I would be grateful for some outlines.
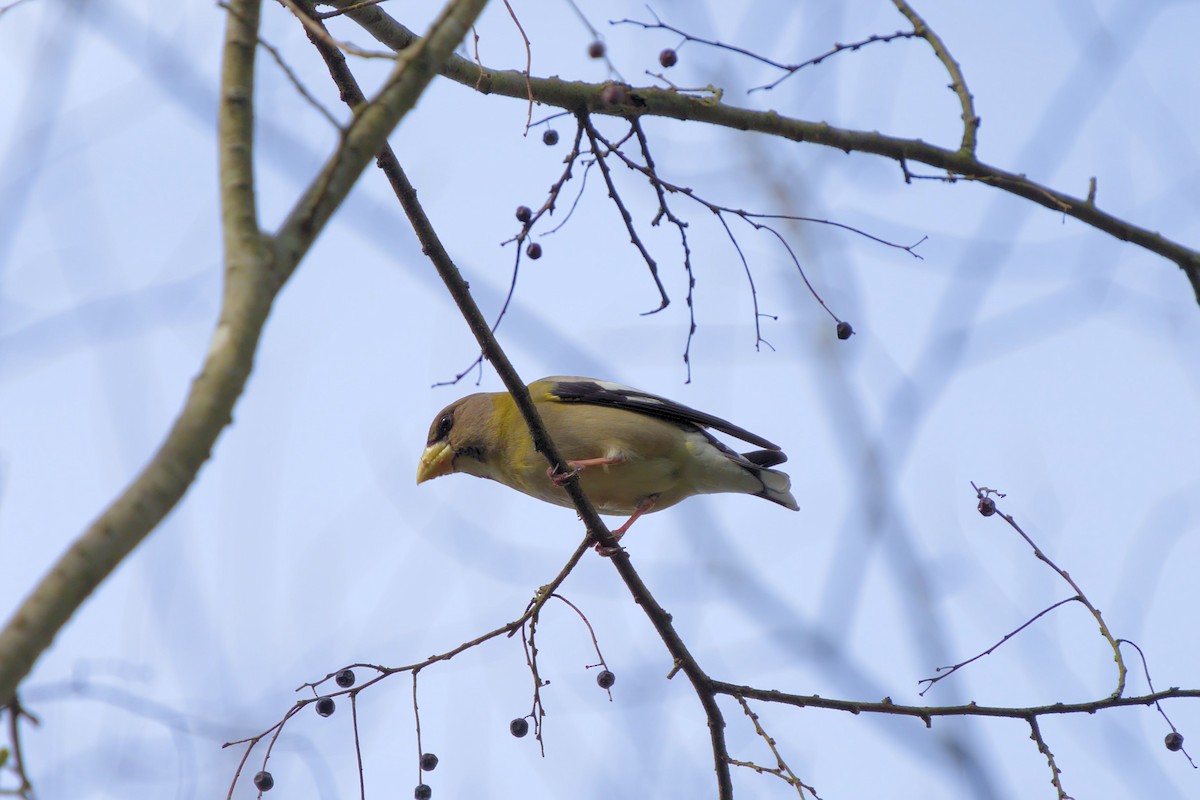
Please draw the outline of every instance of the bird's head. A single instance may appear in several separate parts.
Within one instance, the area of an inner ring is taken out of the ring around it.
[[[493,396],[486,394],[474,394],[456,401],[438,413],[430,427],[426,447],[420,458],[417,473],[417,484],[456,471],[483,476],[487,456],[491,449],[489,443],[495,440],[495,433],[492,429],[493,409]]]

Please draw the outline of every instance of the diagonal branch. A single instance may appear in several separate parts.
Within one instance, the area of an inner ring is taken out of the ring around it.
[[[415,103],[469,29],[486,4],[486,0],[450,0],[426,37],[415,39],[413,45],[399,54],[395,68],[375,98],[358,109],[341,145],[294,207],[277,233],[279,256],[284,263],[297,263],[379,150],[386,138]]]
[[[537,449],[547,460],[550,466],[566,472],[566,465],[543,424],[526,387],[497,341],[488,323],[472,297],[467,283],[445,249],[417,197],[417,193],[390,147],[385,142],[379,150],[377,158],[420,242],[477,340],[485,357],[494,367],[517,404]],[[702,668],[674,628],[671,616],[656,600],[633,567],[627,552],[618,548],[611,534],[580,487],[576,476],[564,485],[592,540],[614,551],[611,561],[633,597],[647,615],[674,661],[675,670],[682,670],[692,683],[707,719],[720,800],[732,800],[733,794],[729,757],[724,731],[725,720],[716,700],[715,683]],[[313,43],[323,55],[343,97],[353,107],[361,101],[362,91],[340,55],[314,37]]]

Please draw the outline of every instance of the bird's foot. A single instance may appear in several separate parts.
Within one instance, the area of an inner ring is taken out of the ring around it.
[[[606,546],[601,543],[597,543],[594,549],[601,557],[610,558],[618,553],[622,552],[625,548],[619,545],[620,540],[624,534],[626,526],[612,532],[613,546]]]
[[[547,468],[547,474],[550,480],[557,486],[562,486],[572,477],[576,476],[588,467],[607,466],[623,463],[626,459],[622,454],[617,456],[596,458],[567,461],[566,463],[569,468],[568,472],[559,471],[556,466]]]
[[[648,512],[654,507],[658,495],[653,495],[643,499],[639,502],[630,518],[612,533],[614,543],[618,543],[632,525],[639,517]],[[595,547],[597,553],[603,557],[609,557],[625,549],[616,544],[611,547],[598,543]]]
[[[571,478],[579,474],[581,468],[576,465],[575,462],[566,462],[570,468],[569,471],[563,472],[559,470],[557,466],[547,467],[547,475],[551,482],[560,487],[564,485]]]

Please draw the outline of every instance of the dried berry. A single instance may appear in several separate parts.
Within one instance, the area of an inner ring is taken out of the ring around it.
[[[673,67],[677,63],[678,59],[676,51],[670,48],[662,50],[659,56],[660,64],[665,68]]]
[[[978,510],[980,514],[986,517],[993,515],[996,511],[995,501],[989,496],[985,496],[980,499],[978,505]]]
[[[615,677],[614,673],[606,669],[597,674],[596,683],[603,689],[610,689],[615,683]]]
[[[356,679],[353,670],[347,668],[338,672],[335,676],[335,681],[338,686],[342,688],[347,688],[353,685]]]
[[[1173,752],[1176,752],[1182,750],[1184,739],[1183,735],[1176,731],[1172,731],[1165,736],[1165,745],[1167,749]]]
[[[542,140],[545,145],[552,146],[557,144],[559,140],[559,135],[557,131],[553,129],[548,129],[543,133]]]
[[[438,757],[432,753],[424,753],[420,758],[420,769],[424,771],[431,771],[436,768],[439,762]]]
[[[590,43],[587,51],[590,58],[597,59],[604,57],[606,50],[604,43],[598,40],[595,40]]]
[[[515,718],[510,723],[510,732],[514,737],[519,738],[526,736],[529,730],[529,724],[526,718]]]
[[[431,787],[425,784],[419,784],[414,791],[414,796],[415,800],[430,800],[432,793]]]
[[[532,212],[530,208],[522,205],[517,207],[515,214],[518,221],[524,223],[528,223],[532,216]]]
[[[257,772],[253,779],[254,786],[261,792],[266,792],[270,790],[274,787],[274,780],[271,773],[265,770]]]
[[[526,253],[529,258],[535,260],[541,257],[542,253],[542,248],[540,244],[535,242],[529,244],[526,250]]]
[[[323,717],[328,717],[332,715],[336,709],[336,705],[332,697],[322,696],[316,702],[316,710],[319,715]]]
[[[836,333],[839,340],[847,340],[854,332],[851,324],[845,321],[839,321],[836,326]]]

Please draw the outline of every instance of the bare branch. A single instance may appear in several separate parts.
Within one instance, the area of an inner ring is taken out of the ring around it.
[[[776,740],[768,734],[762,725],[758,714],[751,709],[748,702],[743,698],[737,697],[745,715],[751,720],[756,732],[760,738],[764,740],[776,761],[776,767],[770,768],[747,762],[731,762],[741,766],[748,767],[757,771],[772,774],[796,789],[799,797],[804,799],[806,789],[815,800],[822,800],[814,788],[803,783],[785,761],[777,746]]]
[[[1028,707],[984,706],[973,703],[955,706],[909,706],[896,704],[888,698],[878,702],[864,702],[825,698],[815,695],[802,695],[733,684],[722,681],[713,681],[713,688],[719,694],[778,703],[803,708],[808,707],[842,711],[853,714],[872,713],[916,717],[930,726],[934,717],[970,716],[1024,719],[1034,716],[1090,714],[1119,707],[1148,706],[1165,699],[1200,698],[1200,689],[1182,689],[1175,687],[1162,691],[1138,696],[1107,697],[1097,700],[1070,704],[1064,703]]]
[[[336,129],[344,133],[344,128],[328,109],[313,95],[309,92],[297,75],[288,64],[278,49],[259,35],[258,40],[259,46],[266,50],[284,73],[288,80],[302,97]],[[238,13],[224,0],[219,0],[218,6],[230,13]],[[388,53],[387,58],[394,58],[394,54]],[[287,3],[289,0],[280,0]]]
[[[204,363],[173,426],[150,463],[59,560],[0,632],[0,700],[13,697],[16,687],[81,603],[171,510],[189,488],[226,425],[250,373],[257,344],[275,297],[386,137],[411,107],[477,16],[487,0],[452,0],[432,27],[429,35],[397,58],[397,65],[379,98],[356,115],[341,146],[289,216],[274,241],[262,234],[257,221],[253,167],[253,111],[254,63],[260,7],[258,0],[235,0],[226,28],[218,128],[221,165],[222,222],[225,248],[225,285],[221,313]]]
[[[996,509],[990,495],[999,493],[985,487],[977,487],[972,483],[980,502],[980,509],[984,516],[990,516],[993,512],[1010,525],[1026,542],[1033,550],[1035,556],[1058,574],[1076,593],[1076,599],[1086,607],[1097,622],[1101,634],[1109,644],[1114,653],[1114,660],[1117,665],[1117,684],[1112,696],[1117,698],[1124,693],[1127,670],[1118,642],[1111,633],[1102,615],[1070,575],[1051,561],[1024,530],[1017,524],[1012,516]]]
[[[660,294],[660,306],[643,314],[654,314],[666,308],[670,301],[659,274],[657,264],[642,241],[633,224],[631,215],[621,198],[612,178],[610,170],[605,157],[611,152],[617,152],[617,147],[608,143],[600,136],[586,116],[580,116],[580,122],[588,137],[595,158],[608,190],[608,195],[618,210],[632,243],[641,255]],[[601,147],[602,142],[608,147]]]
[[[974,155],[977,143],[977,132],[981,121],[974,109],[973,98],[968,89],[960,66],[952,56],[942,40],[911,7],[905,0],[892,0],[897,8],[909,21],[914,27],[915,34],[926,40],[951,77],[950,87],[956,94],[962,107],[963,133],[961,144],[961,150]]]
[[[1168,743],[1171,736],[1179,736],[1177,749],[1183,752],[1194,769],[1198,766],[1182,744],[1182,736],[1159,702],[1155,702],[1156,709],[1172,730],[1168,736]],[[1131,640],[1123,639],[1117,639],[1118,644],[1127,644],[1133,647],[1139,655],[1143,668],[1145,678],[1150,692],[1154,693],[1153,684],[1145,655],[1140,646]],[[1172,749],[1169,743],[1167,749]]]
[[[968,659],[953,665],[936,667],[938,674],[933,677],[922,679],[918,684],[929,684],[918,693],[922,696],[936,683],[948,677],[964,667],[992,653],[1014,636],[1048,613],[1061,606],[1071,602],[1082,602],[1080,597],[1076,595],[1057,602],[1041,611],[1012,631],[1006,634],[996,643],[984,651]]]
[[[315,25],[315,18],[302,10],[297,0],[277,0],[290,10],[302,23],[310,35],[323,36],[330,45],[344,52],[357,57],[369,59],[375,59],[396,60],[396,54],[391,52],[369,51],[361,48],[351,43],[337,40],[322,26]]]
[[[257,0],[235,0],[227,20],[218,126],[220,148],[222,215],[225,239],[225,290],[221,313],[205,361],[174,424],[149,464],[61,557],[0,632],[0,702],[13,697],[17,686],[52,640],[87,597],[155,527],[187,491],[228,422],[252,368],[254,351],[273,298],[283,282],[274,274],[271,254],[258,228],[254,197],[252,104],[259,7]]]
[[[695,36],[681,29],[665,23],[650,8],[650,13],[655,19],[655,23],[648,23],[637,20],[627,19],[611,21],[610,24],[617,25],[626,24],[639,26],[645,30],[661,29],[675,33],[682,37],[685,43],[692,42],[739,54],[782,71],[784,75],[769,83],[751,88],[749,92],[773,89],[802,69],[820,64],[829,58],[843,52],[854,52],[873,43],[887,43],[898,39],[917,38],[922,35],[914,31],[898,31],[892,34],[882,35],[872,35],[864,39],[848,44],[837,43],[829,50],[819,55],[795,64],[787,64],[773,60],[753,51],[726,43]]]
[[[1030,738],[1037,744],[1038,749],[1045,757],[1052,776],[1050,781],[1057,793],[1058,800],[1073,800],[1064,790],[1061,780],[1061,771],[1058,767],[1053,754],[1044,740],[1036,716],[1031,716],[1027,719],[1031,730]]]
[[[1076,219],[1118,239],[1132,243],[1175,263],[1184,273],[1200,304],[1200,252],[1099,209],[1093,199],[1079,198],[1042,185],[1026,177],[983,162],[968,148],[946,149],[919,140],[835,127],[823,122],[810,122],[781,115],[774,111],[757,111],[733,106],[711,98],[694,97],[671,90],[651,87],[631,89],[636,105],[606,106],[601,99],[602,86],[550,78],[528,78],[537,102],[570,110],[624,116],[649,116],[698,121],[732,129],[754,131],[795,141],[886,157],[902,164],[910,160],[944,170],[948,176],[983,183]],[[442,75],[483,92],[519,98],[527,97],[527,78],[520,72],[484,69],[454,55],[443,64]],[[403,50],[419,38],[378,8],[370,7],[347,13],[385,46]]]

